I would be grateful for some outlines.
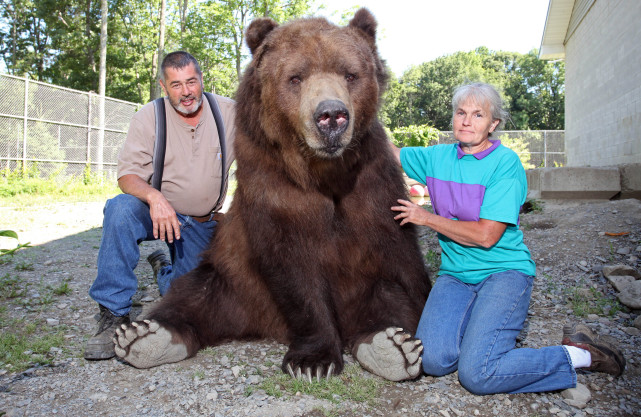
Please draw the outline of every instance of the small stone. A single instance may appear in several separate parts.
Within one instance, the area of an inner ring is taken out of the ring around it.
[[[617,249],[616,253],[619,254],[624,255],[628,255],[632,252],[631,251],[629,247],[625,247]]]
[[[591,399],[591,394],[588,388],[584,385],[578,382],[576,387],[564,390],[561,392],[564,402],[571,406],[581,409],[585,408],[587,404]]]
[[[240,372],[240,367],[238,366],[233,366],[231,369],[233,375],[237,378],[239,376]]]
[[[634,321],[633,323],[636,328],[641,329],[641,316],[638,316]]]
[[[607,278],[612,284],[617,291],[623,291],[626,286],[627,288],[627,286],[635,281],[634,277],[629,275],[625,276],[612,275],[607,277]]]
[[[209,392],[206,397],[206,399],[212,401],[217,400],[219,395],[217,391],[214,390],[214,391]]]
[[[603,270],[603,274],[606,278],[612,275],[621,276],[625,276],[629,275],[635,277],[635,279],[641,279],[641,274],[635,269],[630,266],[626,265],[619,264],[617,265],[610,265],[604,266]]]
[[[60,322],[58,319],[47,318],[49,319],[46,319],[47,325],[52,327],[57,326],[61,323]]]
[[[625,287],[621,292],[617,294],[617,297],[621,303],[633,309],[641,309],[641,280],[636,280]]]
[[[640,336],[641,334],[641,330],[635,327],[626,327],[622,329],[628,334],[632,336]]]

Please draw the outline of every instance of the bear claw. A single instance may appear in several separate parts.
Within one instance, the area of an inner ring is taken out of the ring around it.
[[[296,370],[293,369],[291,363],[288,363],[286,367],[287,373],[294,379],[301,380],[305,380],[310,383],[313,383],[312,370],[309,366],[305,368],[304,374],[300,367],[297,367]],[[316,375],[316,381],[319,383],[324,376],[328,381],[333,376],[335,368],[335,364],[331,363],[328,367],[325,375],[323,375],[323,367],[319,365],[316,368],[315,377]]]
[[[415,378],[420,374],[422,361],[421,354],[423,350],[422,343],[400,328],[389,327],[383,331],[372,334],[355,348],[355,357],[365,369],[377,375],[392,381],[401,381]]]

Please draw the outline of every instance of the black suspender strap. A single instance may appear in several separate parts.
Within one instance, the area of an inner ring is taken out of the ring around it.
[[[221,187],[218,199],[214,207],[214,211],[219,207],[224,197],[227,186],[228,179],[226,165],[226,159],[225,138],[226,140],[224,125],[222,115],[216,99],[213,94],[207,92],[203,92],[208,101],[211,109],[213,113],[216,124],[219,140],[221,152],[220,151],[221,159],[222,174],[221,177]]]
[[[164,163],[166,147],[166,118],[164,98],[154,100],[154,107],[156,123],[155,130],[155,140],[152,161],[153,167],[152,186],[158,190],[161,189],[162,178],[164,167]],[[210,93],[203,92],[211,108],[215,121],[221,150],[220,154],[222,171],[221,180],[221,187],[218,199],[213,209],[218,209],[224,197],[227,186],[228,178],[226,166],[225,132],[222,114],[214,95]]]
[[[160,192],[162,180],[166,147],[166,119],[164,98],[160,98],[154,100],[155,120],[155,141],[152,159],[153,169],[152,181],[151,185]]]

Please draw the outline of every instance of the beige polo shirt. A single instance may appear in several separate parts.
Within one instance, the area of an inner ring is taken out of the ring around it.
[[[214,207],[220,193],[222,174],[220,145],[215,121],[209,103],[203,94],[203,111],[197,126],[192,126],[182,120],[165,96],[165,107],[167,118],[167,138],[164,170],[162,179],[161,192],[178,213],[193,216],[203,216],[220,207]],[[124,145],[119,154],[118,163],[118,178],[128,174],[135,174],[150,184],[153,171],[152,159],[155,139],[155,115],[153,101],[143,106],[132,118]],[[223,117],[225,136],[226,167],[229,168],[234,159],[235,113],[235,102],[231,99],[215,95]]]

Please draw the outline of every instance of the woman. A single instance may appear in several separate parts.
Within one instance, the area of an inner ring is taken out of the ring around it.
[[[399,205],[391,208],[402,225],[408,222],[429,227],[437,232],[442,251],[441,268],[420,320],[416,337],[423,342],[423,369],[428,375],[439,376],[458,371],[461,384],[472,393],[481,394],[549,391],[576,387],[577,380],[575,368],[606,372],[618,376],[623,372],[625,360],[619,350],[600,339],[584,325],[564,326],[563,346],[515,349],[516,339],[526,319],[535,272],[535,266],[518,225],[519,209],[526,199],[527,187],[525,172],[517,154],[490,137],[506,117],[498,92],[488,84],[476,83],[460,87],[455,91],[452,102],[454,135],[458,143],[421,148],[391,148],[408,176],[427,185],[433,208],[434,214],[409,201],[398,200]]]

